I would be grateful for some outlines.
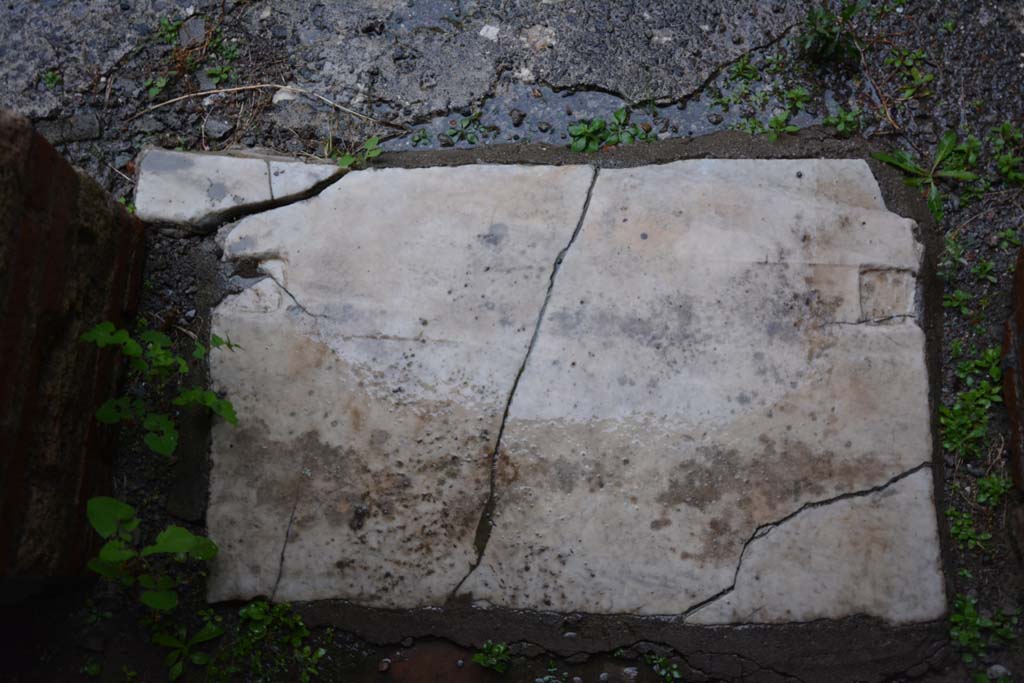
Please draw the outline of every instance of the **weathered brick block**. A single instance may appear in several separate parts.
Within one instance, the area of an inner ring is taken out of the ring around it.
[[[0,483],[0,602],[18,598],[28,584],[80,574],[96,543],[84,515],[87,498],[110,491],[112,432],[99,429],[92,412],[116,390],[118,361],[113,351],[100,351],[78,341],[81,334],[102,320],[124,321],[137,303],[143,262],[144,226],[109,197],[94,181],[75,171],[25,119],[0,111]]]

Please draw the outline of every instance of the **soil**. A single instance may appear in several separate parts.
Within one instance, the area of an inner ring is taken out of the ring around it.
[[[785,92],[803,86],[811,97],[791,123],[807,129],[841,106],[864,110],[864,126],[852,142],[839,141],[832,128],[818,128],[771,143],[759,136],[755,156],[868,154],[870,149],[899,148],[928,163],[944,130],[983,138],[1003,121],[1024,125],[1024,11],[1018,3],[870,2],[855,21],[865,49],[863,63],[822,70],[802,57],[797,41],[809,3],[707,2],[694,7],[659,2],[366,0],[352,3],[279,2],[45,0],[0,5],[0,25],[12,28],[0,41],[0,103],[28,115],[66,157],[130,204],[136,155],[146,144],[193,150],[265,148],[292,155],[321,157],[355,149],[371,135],[381,136],[388,151],[377,163],[411,165],[490,158],[496,161],[563,161],[570,158],[568,124],[629,106],[632,120],[666,142],[598,152],[589,159],[616,165],[697,155],[724,156],[749,150],[739,132],[702,143],[704,134],[767,122],[785,108]],[[313,646],[325,647],[320,680],[532,680],[551,674],[553,680],[660,680],[643,655],[664,655],[678,665],[684,680],[798,680],[731,654],[726,644],[668,647],[646,634],[621,651],[579,650],[526,636],[513,643],[514,664],[503,678],[470,662],[485,636],[467,631],[458,643],[433,638],[420,626],[384,628],[374,642],[335,628],[309,609]],[[962,184],[944,184],[945,216],[935,225],[926,216],[919,196],[907,200],[935,242],[935,260],[943,241],[952,236],[963,249],[963,264],[931,289],[937,310],[941,289],[967,292],[971,314],[946,309],[933,366],[939,368],[935,403],[949,406],[966,385],[956,372],[959,361],[1001,344],[1017,247],[998,235],[1022,232],[1024,190],[1000,181],[990,146],[985,146],[975,171],[995,180],[989,190],[971,198]],[[5,607],[2,665],[16,681],[88,680],[81,672],[91,661],[102,665],[99,680],[125,681],[125,667],[143,681],[164,679],[163,650],[150,643],[146,609],[105,583],[84,577],[15,607]],[[945,533],[949,594],[975,597],[984,614],[1018,612],[1024,604],[1024,560],[1009,531],[1010,510],[1023,501],[1016,490],[998,507],[976,503],[977,478],[1007,472],[1007,416],[995,405],[983,456],[970,460],[942,451],[940,504],[972,513],[978,533],[992,534],[984,549],[964,549]],[[171,335],[183,351],[208,335],[208,311],[243,273],[225,272],[212,237],[154,231],[150,233],[141,319]],[[123,430],[111,493],[137,507],[147,539],[171,522],[203,530],[206,436],[201,417],[183,415],[183,441],[170,465],[147,452],[137,432]],[[890,661],[854,680],[964,681],[996,664],[1024,677],[1021,642],[990,650],[970,671],[959,662],[958,649],[941,638],[913,661]],[[202,566],[186,566],[181,616],[192,630],[204,608]],[[909,73],[885,61],[902,49],[925,51],[918,70],[935,78],[904,99]],[[204,24],[195,45],[185,47],[186,35],[171,30],[175,46],[161,38],[160,19],[185,20],[189,5]],[[194,96],[199,91],[259,84],[290,85],[329,101],[268,87]],[[479,111],[476,144],[445,134]],[[241,605],[219,605],[215,608],[231,634]],[[794,635],[842,647],[849,633],[831,639],[813,630]],[[891,200],[899,176],[875,162]],[[743,59],[758,70],[758,79],[738,76]],[[209,69],[230,67],[229,80],[215,83]],[[978,264],[992,262],[992,279],[977,276]],[[201,382],[205,371],[198,363],[187,382]],[[499,28],[495,41],[480,34],[486,26]]]

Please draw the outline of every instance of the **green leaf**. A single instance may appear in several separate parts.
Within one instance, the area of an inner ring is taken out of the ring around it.
[[[216,556],[218,549],[215,543],[206,537],[194,535],[185,528],[177,526],[170,526],[159,534],[155,543],[144,548],[140,554],[144,557],[156,554],[186,554],[196,560],[209,560]]]
[[[883,152],[876,152],[872,154],[873,158],[898,168],[910,174],[920,176],[928,176],[927,172],[915,163],[911,157],[905,152],[900,150],[892,154]]]
[[[132,520],[136,514],[134,508],[114,498],[101,496],[92,498],[87,502],[87,516],[91,525],[102,538],[108,538],[116,532],[120,524]]]
[[[166,415],[153,413],[146,416],[143,426],[147,431],[144,437],[144,441],[149,448],[160,455],[171,456],[176,448],[178,440],[178,434],[173,423]]]
[[[153,640],[155,644],[165,647],[174,648],[181,648],[185,647],[185,643],[180,639],[168,633],[159,633],[154,636]]]
[[[957,136],[955,132],[950,130],[945,132],[941,137],[937,149],[933,168],[939,167],[944,160],[952,153],[956,146],[957,142]]]
[[[98,324],[88,331],[81,335],[80,341],[95,343],[100,349],[112,343],[111,337],[117,329],[112,322],[106,321]]]
[[[119,578],[123,575],[124,571],[120,563],[115,564],[103,561],[99,558],[93,558],[88,561],[87,566],[90,570],[106,578],[114,579]]]
[[[120,540],[115,539],[107,542],[101,549],[99,555],[99,559],[104,562],[114,564],[123,562],[136,556],[136,552],[128,547]]]
[[[978,176],[974,173],[968,171],[954,170],[939,170],[934,174],[939,177],[948,178],[963,181],[971,181],[976,180]]]
[[[155,330],[146,330],[139,335],[140,340],[157,348],[169,348],[172,344],[172,340],[165,334]]]
[[[931,183],[928,193],[927,204],[936,221],[941,221],[944,215],[943,200],[941,195],[936,185]]]
[[[356,161],[355,157],[349,154],[345,154],[337,159],[337,164],[340,168],[345,169],[351,168]]]
[[[170,681],[174,681],[178,679],[183,674],[184,668],[184,661],[179,659],[169,670],[168,674],[168,678]]]
[[[98,421],[105,424],[114,424],[123,420],[134,419],[140,416],[144,409],[144,405],[141,400],[127,397],[121,397],[114,399],[109,399],[96,411],[95,416]]]
[[[627,113],[625,108],[620,108],[614,112],[613,117],[618,124],[623,125],[627,118]]]
[[[176,554],[181,553],[188,553],[194,548],[196,536],[183,527],[172,525],[159,534],[155,543],[143,549],[140,555],[144,557],[160,553]]]
[[[206,347],[203,344],[196,342],[192,355],[193,358],[199,360],[203,359],[207,355],[208,351]]]
[[[176,608],[178,604],[178,596],[176,592],[169,590],[147,590],[142,593],[140,597],[141,602],[155,611],[167,612]]]
[[[136,358],[142,355],[142,349],[140,345],[132,339],[127,339],[122,346],[122,354],[131,358]]]
[[[574,152],[582,152],[586,151],[587,144],[587,140],[582,137],[575,137],[571,144],[571,150]]]
[[[209,655],[201,652],[191,653],[190,658],[192,663],[198,666],[206,666],[211,661]]]
[[[190,553],[193,558],[199,560],[211,560],[218,554],[219,550],[216,544],[209,538],[197,535],[194,546]]]
[[[193,645],[209,641],[219,637],[224,633],[223,628],[216,624],[211,622],[206,622],[203,628],[194,635],[189,641],[189,645]]]

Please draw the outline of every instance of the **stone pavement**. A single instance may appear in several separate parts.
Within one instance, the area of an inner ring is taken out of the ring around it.
[[[150,221],[206,225],[251,211],[219,232],[226,262],[258,263],[260,272],[213,310],[213,332],[245,347],[211,353],[212,382],[235,403],[240,425],[214,427],[208,525],[221,549],[210,584],[209,599],[341,600],[361,606],[406,609],[461,604],[540,611],[676,616],[692,624],[786,623],[866,615],[894,624],[934,621],[947,610],[932,482],[929,389],[919,276],[923,258],[914,222],[887,210],[872,172],[862,160],[692,160],[622,169],[572,165],[489,165],[356,171],[334,180],[327,167],[286,166],[299,179],[283,194],[307,199],[256,212],[284,201],[273,187],[273,166],[212,156],[150,153],[140,166],[138,212]]]

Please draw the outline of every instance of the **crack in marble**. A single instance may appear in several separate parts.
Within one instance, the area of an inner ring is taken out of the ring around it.
[[[474,548],[477,554],[476,559],[467,572],[452,590],[448,600],[454,599],[465,582],[481,564],[492,530],[492,518],[496,503],[497,459],[500,451],[502,439],[516,391],[527,366],[532,351],[536,344],[547,308],[551,298],[557,276],[566,255],[577,239],[585,221],[600,171],[599,167],[592,167],[592,176],[577,224],[567,244],[556,256],[553,266],[544,300],[539,311],[533,333],[521,364],[514,379],[507,399],[490,461],[489,482],[489,493],[477,527],[474,539]]]
[[[931,461],[925,461],[892,477],[881,484],[865,489],[842,493],[822,500],[805,503],[792,512],[779,519],[759,525],[744,543],[738,558],[732,582],[728,587],[684,610],[679,617],[684,621],[701,610],[733,592],[736,588],[744,557],[749,547],[756,541],[765,537],[773,530],[798,516],[807,510],[824,507],[849,499],[865,497],[878,493],[926,468],[931,468]],[[735,627],[741,624],[730,624]]]

